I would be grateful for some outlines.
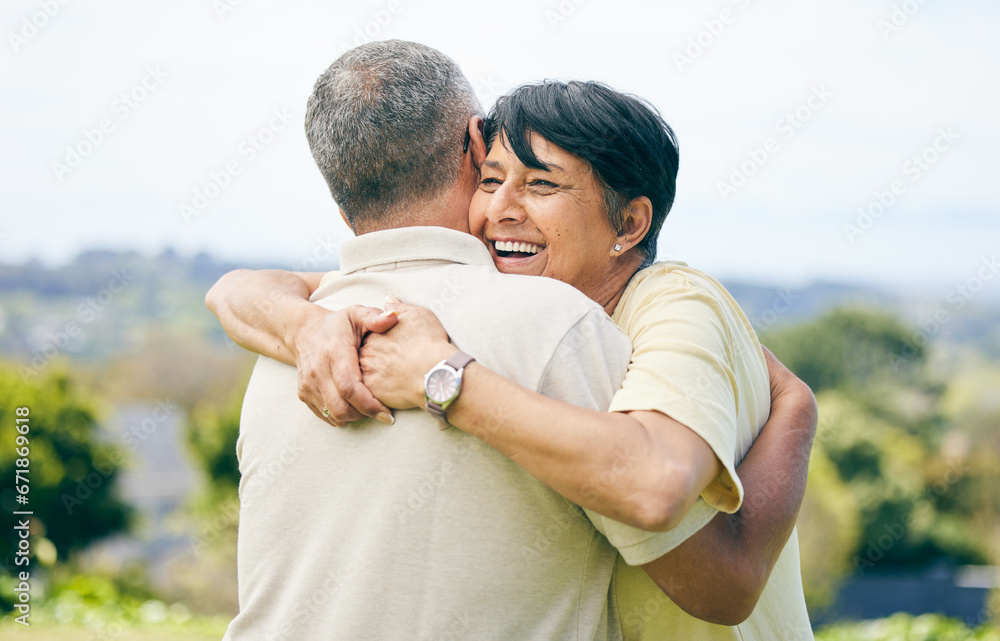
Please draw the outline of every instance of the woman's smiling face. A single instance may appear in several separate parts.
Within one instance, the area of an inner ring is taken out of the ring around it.
[[[499,272],[548,276],[572,285],[596,301],[614,261],[612,251],[617,237],[605,216],[604,192],[588,164],[576,156],[533,133],[531,137],[532,150],[548,169],[536,169],[526,166],[499,139],[495,141],[481,169],[481,183],[470,204],[470,233],[486,242]]]

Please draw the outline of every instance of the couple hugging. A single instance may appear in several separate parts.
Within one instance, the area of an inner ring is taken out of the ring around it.
[[[680,262],[655,262],[658,232],[674,200],[678,157],[675,134],[649,103],[594,82],[546,82],[521,87],[500,98],[485,118],[472,87],[454,61],[432,48],[404,41],[383,41],[350,49],[319,77],[307,106],[306,133],[316,162],[355,237],[342,246],[339,271],[328,274],[238,270],[222,277],[205,299],[234,341],[261,355],[246,391],[237,448],[241,469],[238,568],[240,610],[225,640],[413,640],[812,639],[801,583],[795,522],[803,494],[816,417],[812,393],[760,345],[745,315],[716,280]]]

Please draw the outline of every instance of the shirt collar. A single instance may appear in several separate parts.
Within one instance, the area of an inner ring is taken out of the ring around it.
[[[469,234],[442,227],[416,226],[371,232],[346,241],[340,248],[340,273],[345,274],[394,263],[413,261],[439,261],[464,264],[494,266],[489,250],[481,241]]]

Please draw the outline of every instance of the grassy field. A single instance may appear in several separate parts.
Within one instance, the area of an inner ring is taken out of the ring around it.
[[[111,641],[121,639],[132,641],[219,641],[224,634],[227,621],[221,619],[196,619],[183,624],[174,624],[96,625],[90,628],[80,626],[43,623],[26,628],[6,618],[0,625],[0,634],[3,638],[30,641]],[[888,618],[874,621],[843,623],[824,628],[816,632],[816,641],[1000,641],[1000,628],[992,627],[971,630],[960,622],[935,615],[912,616],[899,614]]]
[[[30,641],[114,641],[118,640],[137,641],[219,641],[225,632],[227,621],[208,621],[189,626],[168,626],[153,624],[144,624],[133,626],[114,625],[87,627],[72,625],[50,624],[37,624],[26,627],[6,620],[0,627],[0,637],[6,639]]]
[[[45,626],[32,626],[18,630],[4,631],[4,638],[32,641],[108,641],[115,639],[128,639],[128,641],[220,641],[226,628],[222,627],[217,633],[174,631],[146,631],[135,629],[123,631],[118,636],[99,630],[87,630],[82,628],[59,626],[55,627]]]

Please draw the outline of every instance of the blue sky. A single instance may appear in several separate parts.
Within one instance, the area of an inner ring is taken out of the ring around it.
[[[995,3],[880,0],[806,3],[779,0],[643,3],[626,0],[508,1],[480,13],[465,3],[430,0],[381,0],[353,3],[245,0],[149,0],[139,3],[17,0],[4,3],[1,116],[0,263],[36,257],[56,265],[89,248],[208,251],[222,258],[310,267],[350,236],[309,156],[302,129],[303,107],[316,76],[358,38],[400,38],[421,41],[447,52],[462,65],[486,104],[518,83],[547,78],[602,80],[653,101],[677,131],[682,149],[678,197],[661,235],[660,258],[685,260],[719,277],[793,284],[820,278],[896,286],[948,288],[975,276],[982,262],[1000,251],[1000,118],[1000,38],[1000,8]]]

